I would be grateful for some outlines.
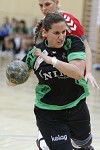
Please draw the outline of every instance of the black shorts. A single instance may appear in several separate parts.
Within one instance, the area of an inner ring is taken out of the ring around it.
[[[85,100],[81,100],[79,104],[75,107],[69,109],[59,110],[46,110],[40,109],[36,107],[34,108],[35,116],[36,114],[37,125],[46,142],[46,143],[50,149],[51,150],[64,150],[69,149],[67,150],[72,150],[71,139],[81,140],[81,141],[86,139],[89,137],[91,130],[90,121],[90,117],[89,113]]]

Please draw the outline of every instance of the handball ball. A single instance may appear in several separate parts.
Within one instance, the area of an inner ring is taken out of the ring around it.
[[[27,82],[28,76],[29,78],[30,73],[29,69],[26,63],[20,60],[17,60],[13,61],[7,66],[6,71],[6,75],[8,80],[14,84],[16,84],[16,85],[24,83],[26,80]]]

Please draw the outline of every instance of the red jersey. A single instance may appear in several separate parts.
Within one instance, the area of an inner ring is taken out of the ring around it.
[[[66,12],[62,11],[61,10],[62,15],[64,18],[66,22],[67,26],[66,34],[68,35],[69,34],[73,34],[79,36],[84,42],[85,38],[85,37],[83,29],[79,21],[72,15]],[[86,71],[85,69],[84,76],[86,75]]]
[[[84,42],[85,38],[85,37],[83,29],[79,21],[72,15],[67,12],[61,11],[62,16],[64,17],[67,25],[66,27],[67,27],[66,31],[66,35],[73,34],[79,36]],[[45,36],[42,31],[42,36],[44,40],[45,38]]]
[[[83,41],[85,38],[84,32],[82,27],[79,21],[72,15],[66,12],[62,11],[61,10],[62,16],[63,16],[65,20],[67,25],[67,29],[66,34],[73,34],[78,36],[82,38]]]

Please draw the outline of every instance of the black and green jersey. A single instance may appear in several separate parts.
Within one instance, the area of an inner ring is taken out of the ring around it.
[[[36,87],[36,94],[35,105],[40,108],[42,109],[55,110],[60,110],[68,108],[71,108],[75,106],[79,103],[79,101],[83,99],[87,96],[89,95],[89,90],[86,82],[84,78],[84,77],[80,80],[76,80],[60,72],[56,68],[51,65],[44,62],[40,57],[36,57],[34,54],[34,48],[30,50],[23,60],[24,61],[25,61],[30,69],[33,69],[39,81],[39,82]],[[77,59],[81,59],[85,60],[86,55],[85,52],[85,48],[83,43],[79,37],[71,35],[68,36],[66,36],[66,39],[63,47],[61,48],[52,48],[48,47],[46,38],[42,43],[41,43],[36,46],[38,48],[44,53],[45,53],[52,57],[55,57],[60,60],[67,63],[72,60]]]

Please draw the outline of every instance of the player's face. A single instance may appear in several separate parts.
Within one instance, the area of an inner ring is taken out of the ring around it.
[[[45,31],[48,41],[48,46],[52,47],[53,48],[61,48],[64,44],[65,39],[66,35],[66,23],[64,22],[60,22],[58,23],[52,24],[51,29],[50,28],[48,32],[46,31]]]
[[[38,0],[39,2],[40,9],[41,11],[44,15],[45,17],[48,13],[53,12],[55,12],[56,11],[58,6],[57,7],[58,3],[58,0],[53,0],[55,1],[51,0]]]

